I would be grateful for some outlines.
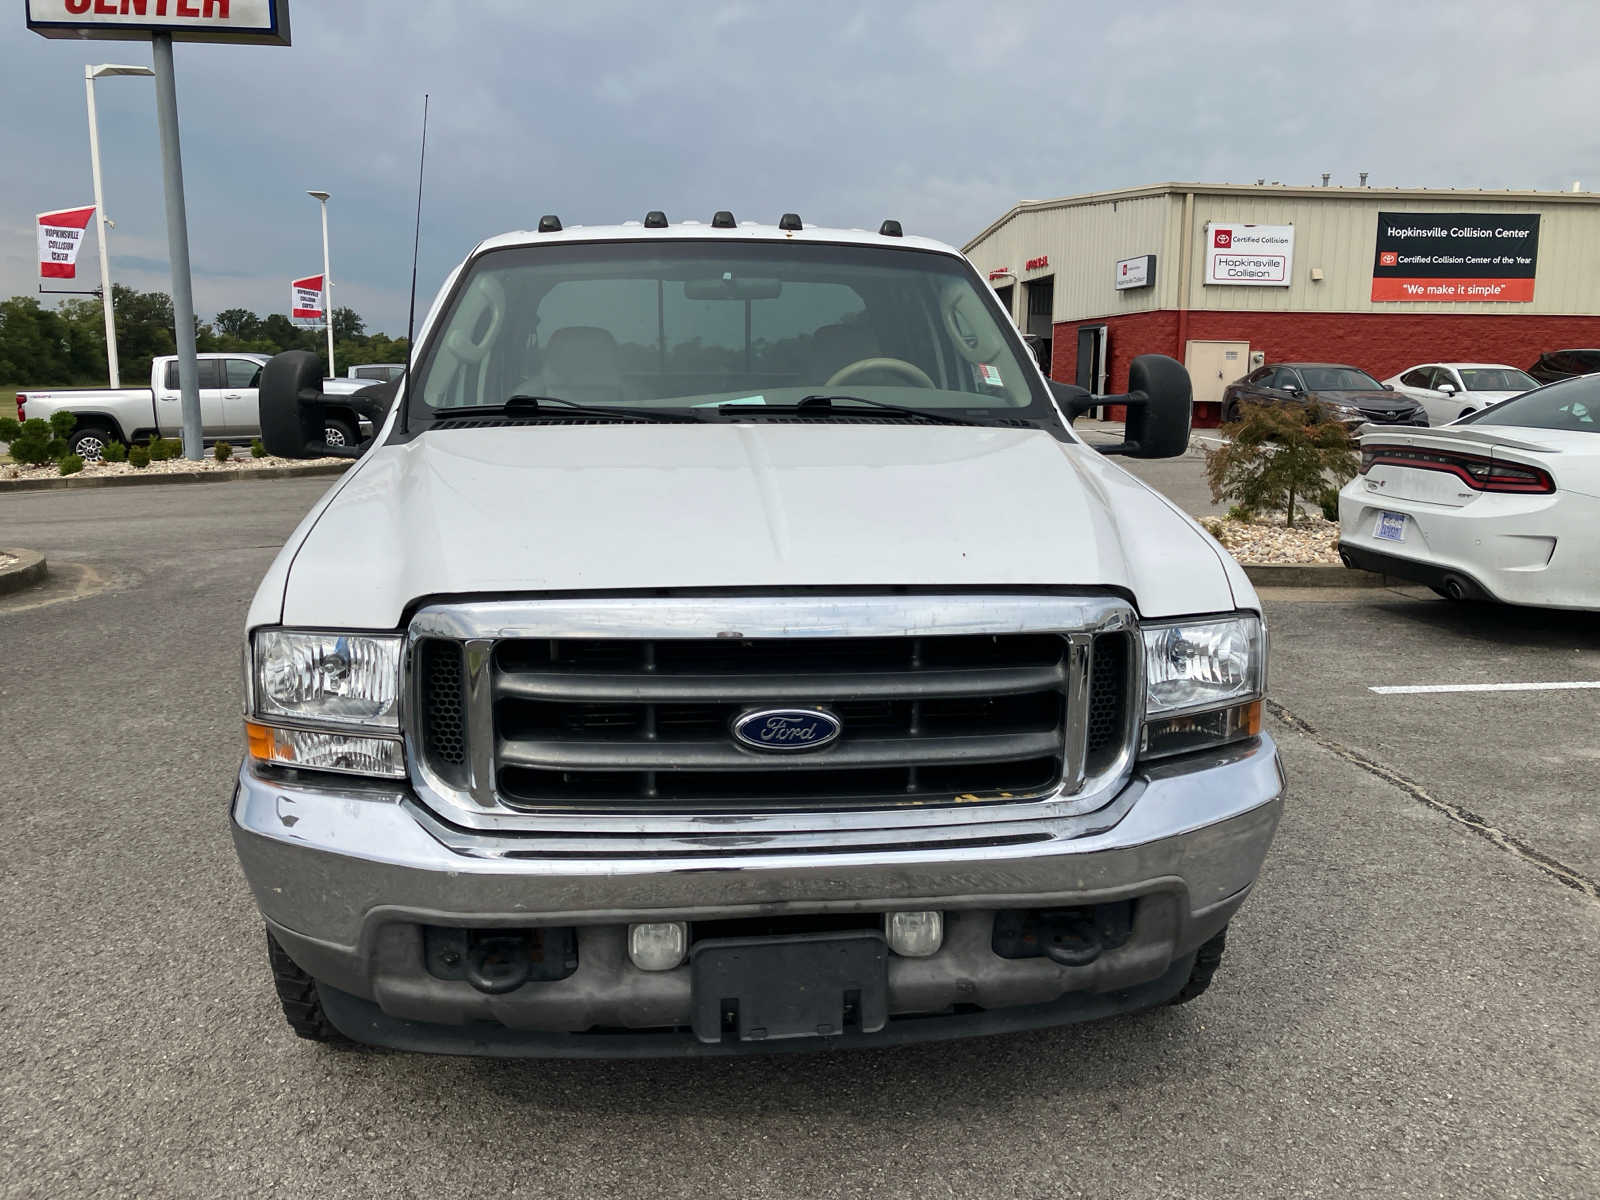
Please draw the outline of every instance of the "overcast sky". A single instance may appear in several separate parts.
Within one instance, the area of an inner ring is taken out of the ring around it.
[[[176,57],[197,310],[206,318],[229,306],[286,312],[288,280],[321,270],[320,225],[308,187],[329,190],[336,303],[356,307],[375,329],[404,332],[422,93],[433,96],[419,296],[430,298],[447,270],[480,239],[558,213],[570,226],[639,218],[650,208],[704,221],[718,208],[770,222],[789,209],[816,223],[871,227],[893,215],[910,231],[961,244],[1016,201],[1171,180],[1317,183],[1322,170],[1351,185],[1363,169],[1377,186],[1600,188],[1600,146],[1591,73],[1600,56],[1600,16],[1592,2],[1363,0],[1068,3],[836,0],[621,3],[616,0],[292,0],[292,48],[179,45]],[[6,203],[0,214],[0,296],[37,288],[34,213],[92,202],[82,71],[85,62],[150,63],[148,44],[50,42],[26,31],[16,3],[0,24],[8,113],[0,132]],[[96,84],[115,281],[142,288],[170,287],[152,80],[110,78]],[[98,274],[92,233],[79,260],[80,286],[93,287]]]

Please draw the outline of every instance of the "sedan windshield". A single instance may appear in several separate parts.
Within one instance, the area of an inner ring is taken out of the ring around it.
[[[1459,423],[1542,429],[1600,432],[1600,376],[1585,376],[1553,384],[1497,404],[1462,419]]]
[[[692,410],[703,416],[758,415],[762,407],[790,407],[819,392],[835,398],[832,416],[865,409],[850,398],[957,415],[1052,419],[1038,371],[995,299],[963,260],[950,255],[912,250],[801,242],[641,241],[569,243],[494,251],[477,260],[458,285],[423,354],[412,412],[425,421],[453,409],[501,405],[514,396],[537,396],[587,405]]]
[[[1538,386],[1538,382],[1522,371],[1508,368],[1462,368],[1459,372],[1465,389],[1469,391],[1495,391],[1518,392],[1530,390]]]
[[[1307,388],[1312,391],[1329,391],[1382,390],[1382,385],[1371,376],[1355,368],[1334,366],[1336,367],[1301,367],[1300,371]]]

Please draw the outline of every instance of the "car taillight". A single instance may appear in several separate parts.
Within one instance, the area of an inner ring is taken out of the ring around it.
[[[1392,465],[1424,470],[1434,470],[1452,474],[1477,491],[1501,493],[1548,494],[1556,491],[1553,479],[1548,472],[1533,466],[1474,455],[1414,446],[1373,445],[1363,447],[1360,474],[1366,474],[1376,465]]]

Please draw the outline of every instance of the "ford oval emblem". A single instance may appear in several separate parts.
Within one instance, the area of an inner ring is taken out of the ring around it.
[[[811,708],[775,708],[744,712],[735,717],[732,727],[734,737],[745,746],[762,751],[792,752],[817,750],[835,741],[842,733],[842,724],[836,716],[826,710]]]

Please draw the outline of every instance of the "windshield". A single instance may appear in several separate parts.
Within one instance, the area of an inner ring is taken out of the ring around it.
[[[1046,419],[1052,412],[1035,368],[994,300],[962,259],[914,250],[788,242],[634,241],[525,247],[493,252],[476,261],[457,289],[424,354],[413,411],[421,417],[453,408],[502,404],[515,395],[550,397],[580,404],[708,411],[722,405],[787,406],[817,392],[917,408]]]
[[[1459,371],[1464,388],[1469,391],[1497,391],[1518,392],[1530,390],[1539,386],[1537,381],[1522,371],[1508,368],[1464,368]]]
[[[1557,383],[1502,402],[1464,418],[1458,423],[1543,429],[1600,432],[1600,376],[1585,376]]]
[[[1313,366],[1299,368],[1307,389],[1313,391],[1382,390],[1382,385],[1371,376],[1357,369],[1342,366],[1324,367]]]

